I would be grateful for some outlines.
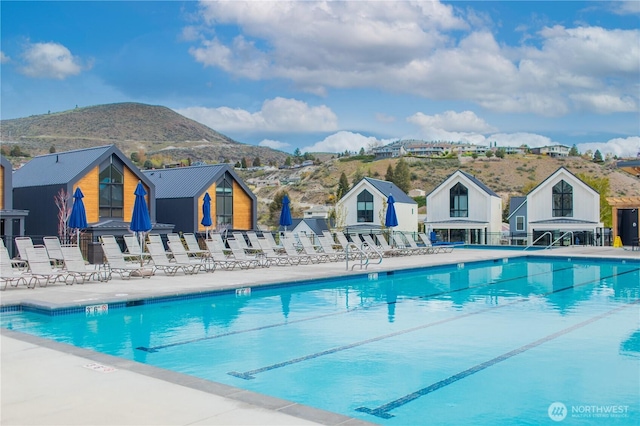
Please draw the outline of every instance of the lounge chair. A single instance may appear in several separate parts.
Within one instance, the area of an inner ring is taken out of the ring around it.
[[[193,273],[197,273],[198,271],[203,269],[209,272],[215,271],[216,264],[210,260],[208,256],[204,256],[194,257],[190,256],[186,249],[182,244],[169,241],[168,244],[171,255],[173,261],[179,264],[190,264],[197,268]]]
[[[363,251],[367,252],[367,251],[371,252],[369,254],[370,257],[376,256],[376,252],[382,254],[383,257],[395,256],[400,255],[401,251],[390,247],[386,250],[378,244],[376,244],[371,236],[367,234],[363,234],[362,237],[364,241],[363,246]]]
[[[163,244],[162,237],[158,234],[148,234],[147,237],[149,242],[151,242]]]
[[[418,247],[412,237],[400,232],[395,232],[391,234],[396,247],[402,250],[407,254],[426,254],[427,250],[423,247]]]
[[[299,259],[296,258],[292,259],[287,256],[286,253],[279,253],[275,251],[270,242],[268,238],[259,239],[255,233],[255,240],[252,240],[252,247],[256,248],[256,245],[260,247],[262,259],[270,265],[282,266],[289,265],[294,265],[299,264]],[[264,236],[268,235],[271,236],[271,233],[263,233]],[[249,234],[250,239],[252,234]]]
[[[407,250],[404,248],[393,247],[390,245],[382,234],[374,234],[378,242],[378,246],[380,247],[383,252],[393,253],[393,255],[406,255],[411,253],[410,250]]]
[[[330,235],[328,236],[324,235],[324,236],[318,237],[318,241],[319,241],[324,253],[328,256],[331,261],[337,261],[346,260],[346,252],[336,250],[334,247],[333,239]]]
[[[142,249],[140,242],[137,236],[133,234],[128,234],[123,236],[127,250],[128,256],[132,259],[137,259],[139,262],[142,257],[142,261],[147,263],[151,260],[150,254]]]
[[[15,238],[15,242],[18,252],[18,257],[23,260],[27,260],[26,248],[33,248],[34,246],[31,237],[17,237]]]
[[[336,231],[335,234],[337,240],[343,250],[346,250],[348,245],[349,245],[349,242],[347,238],[344,233],[340,231]]]
[[[208,257],[210,261],[214,262],[216,266],[226,270],[231,270],[240,265],[240,262],[236,261],[233,257],[228,255],[232,251],[225,252],[225,247],[218,240],[210,239],[206,239],[205,242],[208,249]]]
[[[69,281],[69,274],[61,269],[54,268],[44,245],[37,245],[32,247],[26,247],[25,249],[27,260],[29,263],[29,270],[28,275],[30,278],[30,285],[35,286],[36,282],[40,287],[45,287],[49,284],[61,281],[68,285],[73,284],[74,280]]]
[[[78,246],[61,246],[61,252],[63,256],[64,269],[74,281],[72,282],[83,284],[88,281],[92,280],[105,281],[109,280],[109,275],[104,270],[96,269],[95,265],[87,265]]]
[[[144,268],[140,266],[140,262],[135,263],[129,262],[126,259],[114,237],[109,235],[100,236],[104,257],[106,258],[107,266],[107,275],[110,279],[112,273],[116,273],[123,279],[129,279],[133,276],[141,276],[144,278],[150,278],[150,274],[144,273]]]
[[[281,241],[284,249],[287,255],[291,259],[297,259],[297,264],[307,264],[312,262],[312,256],[302,253],[298,252],[298,250],[294,244],[294,239],[290,234],[290,236],[282,238]]]
[[[0,238],[0,285],[4,285],[2,289],[4,291],[9,283],[12,287],[16,287],[21,284],[28,285],[28,283],[21,271],[20,271],[13,267],[12,262],[7,249],[2,238]],[[33,288],[33,286],[29,286],[29,288]]]
[[[183,233],[183,237],[186,248],[188,255],[193,256],[203,257],[208,255],[208,251],[201,249],[195,234],[191,233]]]
[[[276,253],[280,254],[284,254],[286,252],[285,251],[282,245],[277,243],[272,233],[268,232],[264,232],[263,234],[263,238],[267,241],[269,245]]]
[[[62,253],[60,239],[56,236],[47,236],[43,238],[43,242],[47,250],[48,256],[54,263],[55,266],[59,266],[61,267],[64,263],[64,257]]]
[[[317,263],[322,263],[327,262],[331,260],[330,256],[322,251],[319,252],[314,246],[308,236],[303,234],[298,234],[298,240],[302,248],[303,253],[310,256],[312,262]]]
[[[255,256],[251,256],[246,253],[244,248],[242,248],[238,241],[234,239],[228,239],[227,243],[233,254],[234,259],[238,264],[241,268],[246,269],[251,268],[255,268],[259,266],[263,266],[267,267],[270,265],[266,262],[263,262],[260,258]]]
[[[424,233],[419,233],[418,235],[426,247],[431,248],[431,253],[449,253],[453,251],[453,245],[434,245],[430,238]]]
[[[185,262],[182,258],[180,262],[176,259],[172,262],[167,256],[166,252],[161,244],[150,242],[148,245],[149,253],[151,254],[153,267],[153,272],[160,270],[164,272],[167,275],[174,276],[180,269],[187,275],[191,275],[196,273],[200,270],[200,266],[193,264],[189,261]],[[171,241],[169,241],[170,245]]]

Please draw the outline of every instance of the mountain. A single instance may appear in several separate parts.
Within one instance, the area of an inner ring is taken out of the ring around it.
[[[142,151],[148,159],[154,155],[160,156],[168,162],[189,158],[193,161],[220,162],[227,160],[234,163],[244,157],[251,161],[258,156],[264,162],[274,161],[279,164],[287,157],[286,153],[269,148],[243,144],[179,114],[168,108],[137,103],[118,103],[79,108],[61,112],[0,121],[0,141],[9,146],[17,143],[22,151],[32,156],[48,153],[52,147],[59,152],[101,145],[114,144],[128,155],[135,151]]]

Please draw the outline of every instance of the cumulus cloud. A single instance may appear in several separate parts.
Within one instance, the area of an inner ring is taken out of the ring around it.
[[[588,149],[594,152],[598,149],[604,155],[608,154],[615,155],[621,158],[628,158],[632,157],[635,158],[640,151],[640,136],[631,136],[633,137],[621,138],[617,138],[604,142],[590,142],[577,144],[576,146],[581,153],[585,153]]]
[[[234,1],[230,2],[201,2],[200,15],[204,28],[215,29],[216,25],[236,25],[241,33],[229,40],[201,33],[196,38],[192,28],[187,32],[195,42],[190,51],[195,60],[207,66],[219,68],[235,76],[253,79],[285,79],[301,90],[321,95],[327,94],[327,88],[354,88],[373,87],[395,93],[408,93],[436,100],[462,100],[475,103],[492,111],[531,113],[547,116],[561,116],[577,110],[601,114],[638,110],[637,76],[640,71],[640,30],[609,29],[595,26],[547,27],[534,31],[513,45],[497,41],[490,30],[492,20],[469,7],[464,9],[435,1],[413,2],[301,2],[297,1],[257,2]],[[637,2],[622,2],[616,9],[630,13],[637,8]]]
[[[291,146],[289,145],[291,144],[283,142],[274,140],[267,139],[265,139],[258,143],[259,147],[260,146],[268,147],[273,149],[280,150],[281,150]]]
[[[484,120],[480,118],[472,111],[465,111],[458,113],[454,111],[446,111],[443,113],[430,116],[419,112],[407,118],[407,121],[422,128],[433,128],[456,132],[471,132],[484,133],[493,132],[498,130],[487,124]]]
[[[0,51],[0,64],[2,64],[6,63],[10,61],[10,57],[6,56],[4,52]]]
[[[175,110],[180,114],[204,124],[218,131],[273,132],[300,132],[335,131],[337,127],[337,117],[333,111],[326,106],[310,106],[304,102],[293,99],[278,98],[264,101],[260,111],[252,113],[246,110],[223,107],[216,108],[192,107]]]
[[[391,142],[391,140],[381,140],[374,137],[368,137],[361,134],[347,131],[341,131],[326,137],[326,138],[321,141],[301,149],[302,152],[334,152],[339,153],[344,152],[347,150],[351,152],[359,152],[361,148],[367,149],[371,146],[383,145]]]
[[[64,79],[70,76],[77,75],[82,71],[83,67],[79,58],[72,55],[68,48],[58,43],[50,42],[45,43],[35,43],[29,44],[23,53],[22,58],[24,65],[21,69],[22,73],[28,76],[38,78],[43,78]]]

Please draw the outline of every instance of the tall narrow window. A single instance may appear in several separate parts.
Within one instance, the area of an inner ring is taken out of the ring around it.
[[[573,187],[563,180],[553,186],[552,195],[553,210],[552,215],[554,217],[573,217]]]
[[[233,180],[229,173],[225,173],[216,183],[216,225],[226,225],[229,227],[233,227]]]
[[[520,232],[525,230],[525,220],[524,222],[525,217],[523,216],[516,216],[516,231],[520,231]]]
[[[452,187],[450,191],[450,217],[468,217],[468,190],[465,186],[460,183],[458,183]]]
[[[101,165],[101,169],[99,175],[99,213],[100,217],[123,218],[124,182],[123,165],[117,157],[111,156],[108,160]]]
[[[373,222],[373,195],[366,190],[363,190],[357,197],[357,222]]]

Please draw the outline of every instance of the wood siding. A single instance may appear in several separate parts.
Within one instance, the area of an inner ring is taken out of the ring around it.
[[[251,230],[253,221],[252,220],[253,208],[252,199],[234,179],[233,184],[233,228],[240,230]]]
[[[211,198],[211,214],[212,224],[211,228],[215,229],[216,223],[216,209],[215,211],[216,203],[216,191],[215,193],[216,186],[214,182],[208,189],[201,194],[197,201],[197,224],[196,224],[198,232],[205,232],[206,228],[201,224],[203,217],[202,207],[204,202],[204,197],[207,192]]]
[[[140,178],[132,171],[126,167],[124,169],[124,216],[123,220],[126,222],[130,222],[132,216],[135,199],[134,193],[137,185]],[[150,191],[147,185],[143,184],[144,188],[147,193],[146,197],[145,197],[148,209],[150,205]]]
[[[79,186],[84,196],[83,201],[85,206],[87,221],[89,223],[95,223],[99,221],[99,167],[97,166],[90,171],[76,183],[73,187],[72,195]]]

